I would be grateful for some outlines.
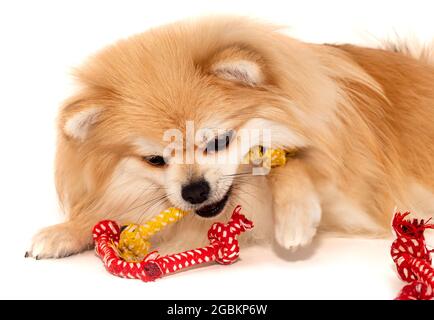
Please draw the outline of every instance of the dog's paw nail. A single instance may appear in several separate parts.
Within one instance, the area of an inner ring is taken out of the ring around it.
[[[24,258],[28,258],[30,256],[28,251],[26,251],[24,257]]]
[[[63,224],[55,225],[41,230],[32,238],[31,250],[29,250],[29,256],[33,257],[38,260],[53,258],[61,258],[85,250],[88,243],[81,240],[85,236],[77,235],[76,229],[65,223]]]

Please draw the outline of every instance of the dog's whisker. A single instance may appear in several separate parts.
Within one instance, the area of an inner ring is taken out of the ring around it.
[[[147,203],[148,206],[143,209],[141,215],[140,213],[139,220],[138,218],[140,224],[144,222],[143,221],[145,218],[145,213],[148,211],[150,211],[155,207],[165,202],[172,194],[166,194],[158,198],[152,200],[148,202]]]
[[[151,190],[145,186],[142,191],[136,198],[129,206],[127,209],[128,211],[131,207],[131,206],[135,204],[138,200],[139,199],[142,197],[147,190]],[[161,189],[159,187],[154,193],[158,191],[159,190]]]
[[[116,215],[121,216],[126,215],[126,214],[131,212],[144,206],[149,202],[160,197],[161,197],[161,195],[153,199],[147,201],[131,208],[131,204],[129,207],[130,208],[126,210],[121,213],[117,213]],[[158,191],[155,191],[155,192],[151,194],[154,194]]]

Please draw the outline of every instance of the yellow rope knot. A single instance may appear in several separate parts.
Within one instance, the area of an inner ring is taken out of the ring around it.
[[[256,146],[251,148],[249,152],[246,156],[246,161],[251,163],[254,165],[261,165],[269,168],[273,168],[286,165],[287,159],[293,157],[298,153],[296,148],[286,150],[282,149],[276,149],[270,148],[266,149],[262,146]]]
[[[148,253],[151,247],[151,244],[149,240],[153,235],[165,227],[176,222],[185,216],[188,212],[172,207],[165,210],[144,224],[143,225],[129,224],[125,227],[121,233],[118,248],[119,255],[125,260],[131,262],[140,261],[144,259]]]

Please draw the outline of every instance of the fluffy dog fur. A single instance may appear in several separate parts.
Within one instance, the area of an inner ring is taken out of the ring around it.
[[[381,236],[388,234],[391,216],[395,208],[414,210],[421,215],[434,215],[434,68],[428,64],[433,56],[428,48],[418,60],[400,52],[403,47],[395,46],[384,49],[371,49],[348,45],[318,45],[299,42],[283,34],[276,27],[241,18],[208,18],[202,20],[178,23],[151,30],[119,42],[94,55],[76,74],[81,88],[60,110],[56,177],[58,193],[67,215],[66,222],[42,230],[35,236],[29,254],[38,258],[61,257],[82,251],[91,246],[91,228],[98,220],[110,218],[123,222],[142,222],[169,205],[193,210],[197,207],[187,204],[180,196],[181,186],[198,177],[204,177],[211,185],[210,203],[218,200],[231,188],[230,198],[222,214],[214,218],[205,219],[192,214],[162,233],[160,245],[165,252],[203,244],[208,226],[215,221],[227,218],[235,204],[242,204],[247,215],[255,221],[256,229],[243,237],[244,241],[263,242],[274,239],[285,248],[295,248],[309,243],[319,229],[332,232]],[[297,147],[301,152],[284,167],[275,169],[267,176],[236,175],[244,170],[242,165],[170,164],[163,168],[151,167],[141,157],[162,153],[164,132],[173,128],[186,132],[186,121],[194,121],[195,128],[263,128],[272,130],[272,146]]]

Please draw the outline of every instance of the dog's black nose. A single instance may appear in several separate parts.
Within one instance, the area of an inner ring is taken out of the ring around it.
[[[210,192],[210,187],[208,182],[204,180],[199,180],[201,181],[196,181],[189,184],[183,186],[181,192],[182,198],[186,201],[192,204],[198,204],[203,202],[207,200]]]

